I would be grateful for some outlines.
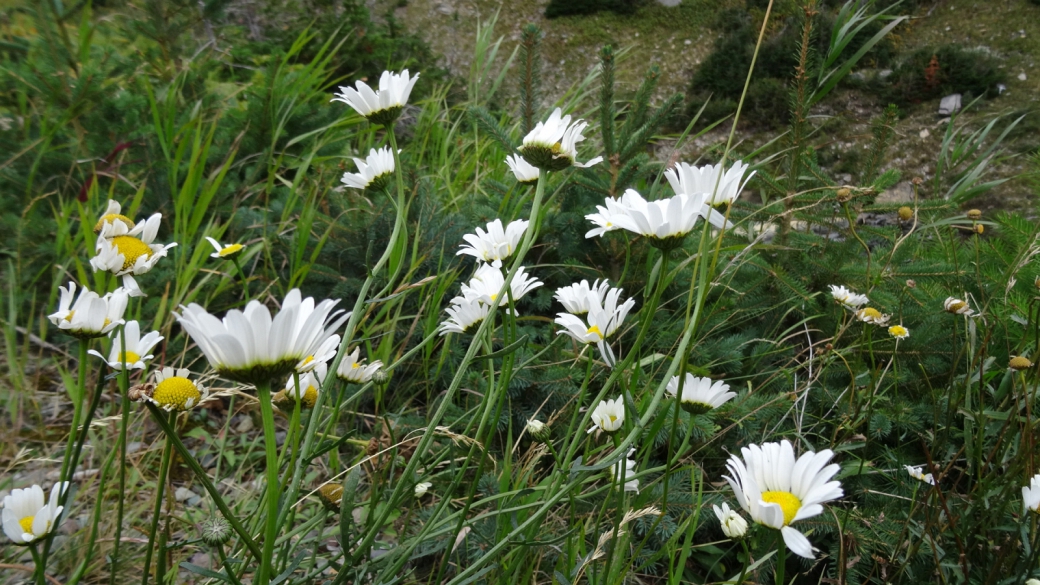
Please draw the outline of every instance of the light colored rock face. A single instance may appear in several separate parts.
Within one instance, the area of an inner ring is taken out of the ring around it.
[[[890,189],[879,194],[876,200],[876,204],[890,204],[909,203],[913,201],[913,190],[910,182],[905,181],[899,183]]]
[[[681,0],[656,0],[660,4],[669,7],[673,7],[677,6],[681,4]]]
[[[949,115],[960,110],[961,108],[961,94],[952,94],[947,96],[946,96],[941,99],[938,111],[939,115]]]

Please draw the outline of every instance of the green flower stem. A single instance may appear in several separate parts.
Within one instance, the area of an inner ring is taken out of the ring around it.
[[[98,532],[98,527],[101,514],[102,506],[104,499],[98,496],[95,502],[91,527],[87,543],[87,549],[83,559],[66,585],[77,585],[84,576],[92,558]],[[98,486],[98,494],[104,493],[107,486],[108,475],[117,452],[116,450],[111,450],[103,463]]]
[[[270,382],[257,383],[257,390],[261,411],[265,441],[266,461],[266,480],[267,490],[265,499],[267,509],[263,544],[258,573],[254,583],[258,585],[265,585],[269,583],[271,575],[271,563],[278,531],[278,510],[280,491],[277,448],[271,396]]]
[[[218,509],[253,555],[259,560],[262,556],[261,550],[242,525],[228,507],[208,476],[197,461],[186,448],[167,421],[165,412],[153,404],[147,403],[145,404],[153,418],[162,429],[168,441],[172,442],[174,448],[183,461],[190,467],[196,477],[213,500]]]
[[[119,454],[120,463],[118,479],[118,490],[116,524],[111,560],[110,584],[114,585],[118,571],[124,513],[125,497],[121,496],[126,493],[127,445],[127,434],[130,406],[130,401],[128,393],[129,385],[129,371],[125,364],[126,346],[125,325],[120,328],[119,337],[120,341],[120,360],[123,364],[118,377],[121,399],[119,437]]]
[[[147,585],[149,578],[150,568],[157,528],[161,514],[162,501],[168,473],[172,458],[173,449],[171,440],[167,436],[165,440],[157,483],[152,517],[150,524],[147,547],[146,546],[142,580],[142,585]],[[172,412],[169,415],[168,423],[171,428],[175,427],[176,414]],[[161,581],[161,575],[157,575],[159,581]]]
[[[751,563],[751,557],[746,538],[742,538],[739,540],[744,552],[744,560],[742,568],[736,583],[735,585],[742,585],[746,577],[748,569]]]
[[[29,545],[29,547],[34,563],[33,581],[37,585],[46,585],[45,570],[45,565],[36,544]]]
[[[237,256],[232,257],[232,261],[237,268],[237,272],[241,282],[243,290],[243,302],[247,304],[250,299],[250,295],[249,291],[248,280],[240,261]]]
[[[225,570],[225,573],[234,585],[241,585],[241,582],[238,578],[229,562],[223,545],[216,546],[221,563]]]
[[[786,545],[779,531],[776,533],[778,544],[775,577],[775,585],[784,585],[785,579],[786,551],[787,553]]]
[[[75,470],[70,468],[72,454],[77,437],[80,420],[82,416],[82,402],[84,398],[89,341],[81,338],[78,345],[78,365],[76,393],[73,402],[74,410],[73,419],[66,445],[61,472],[62,481],[69,481]]]

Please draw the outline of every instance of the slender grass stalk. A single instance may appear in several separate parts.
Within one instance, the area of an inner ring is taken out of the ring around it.
[[[142,574],[142,585],[147,585],[150,574],[150,567],[158,524],[161,515],[163,495],[165,490],[166,481],[172,459],[173,448],[172,441],[167,437],[164,441],[163,451],[161,456],[160,469],[157,480],[155,498],[152,517],[150,523],[149,531]],[[170,412],[168,422],[168,426],[175,429],[176,413]],[[162,575],[157,575],[161,581]]]
[[[37,585],[46,585],[46,577],[45,573],[46,569],[43,559],[35,543],[29,546],[29,547],[34,563],[33,581]]]
[[[277,446],[275,435],[276,430],[273,415],[270,382],[261,382],[256,385],[261,412],[265,441],[266,463],[266,519],[262,552],[257,576],[255,581],[256,585],[265,585],[269,582],[272,570],[271,564],[279,526],[278,510],[280,493]]]

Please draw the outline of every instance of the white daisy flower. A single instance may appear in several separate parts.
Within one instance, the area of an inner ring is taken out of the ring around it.
[[[174,411],[187,411],[201,403],[208,396],[208,392],[203,385],[190,379],[191,372],[184,368],[175,369],[171,367],[165,367],[155,373],[155,380],[156,384],[149,397],[145,394],[144,398],[167,412]]]
[[[236,257],[244,250],[244,245],[237,243],[229,244],[225,246],[213,238],[207,236],[206,239],[212,245],[216,251],[210,255],[211,258],[220,259],[232,259]]]
[[[598,212],[593,214],[589,214],[584,217],[597,226],[586,233],[585,237],[589,238],[603,235],[608,232],[620,229],[624,226],[632,227],[634,224],[629,220],[626,210],[619,201],[612,198],[605,198],[605,206],[596,206]]]
[[[522,146],[517,149],[525,160],[536,168],[552,171],[560,171],[572,166],[586,168],[603,161],[601,156],[596,157],[585,163],[577,162],[576,144],[584,139],[582,133],[588,124],[583,120],[579,119],[572,124],[570,115],[563,116],[560,108],[556,108],[545,122],[540,122],[524,137]]]
[[[849,309],[856,310],[869,302],[868,296],[855,293],[843,286],[829,285],[833,299],[840,304]]]
[[[1032,511],[1035,513],[1040,513],[1040,474],[1036,474],[1031,478],[1029,486],[1022,487],[1023,505],[1023,511]],[[6,520],[5,527],[6,529]]]
[[[338,334],[334,334],[326,339],[318,348],[314,353],[303,358],[297,365],[295,369],[296,373],[307,373],[322,365],[327,365],[335,356],[340,344],[341,339]]]
[[[665,176],[673,190],[677,194],[685,194],[691,197],[702,193],[707,195],[705,202],[712,206],[731,203],[738,197],[746,184],[756,172],[752,172],[744,179],[744,174],[749,166],[738,160],[725,172],[720,181],[721,164],[709,165],[698,167],[681,162],[673,168],[666,171]]]
[[[629,459],[636,450],[635,448],[631,448],[624,459],[620,460],[613,465],[613,475],[615,483],[624,481],[624,492],[639,492],[639,479],[633,479],[636,473],[635,467],[636,463],[633,459]]]
[[[748,522],[736,511],[730,509],[727,503],[723,503],[721,509],[718,505],[713,505],[713,509],[720,522],[723,533],[730,539],[739,539],[745,536],[748,528]]]
[[[536,183],[539,177],[539,169],[531,165],[520,155],[515,154],[507,156],[506,163],[512,171],[517,181],[522,184],[532,184]]]
[[[811,543],[801,532],[790,526],[794,522],[818,515],[823,512],[822,504],[843,497],[840,481],[828,481],[840,470],[837,464],[826,465],[833,455],[831,450],[803,453],[796,461],[791,443],[785,440],[780,443],[766,443],[761,446],[752,444],[741,449],[743,459],[732,455],[727,464],[729,476],[723,476],[729,483],[739,503],[755,522],[779,530],[788,548],[796,554],[805,558],[813,558]]]
[[[477,268],[475,275],[467,284],[463,284],[461,288],[462,296],[469,300],[476,300],[487,305],[507,304],[508,300],[507,295],[498,296],[505,284],[505,276],[500,269],[490,264],[483,264]],[[509,284],[509,295],[513,301],[517,301],[533,289],[540,287],[544,283],[526,274],[525,267],[520,266]]]
[[[49,500],[45,502],[43,489],[38,485],[23,489],[15,489],[3,499],[2,524],[4,532],[16,545],[28,545],[46,536],[55,528],[64,506],[57,505],[61,495],[69,486],[69,482],[59,482],[52,487]]]
[[[376,92],[363,81],[356,81],[356,89],[352,87],[340,86],[340,92],[330,101],[339,101],[347,104],[371,122],[385,125],[389,125],[396,119],[407,102],[419,75],[411,76],[406,68],[400,73],[393,73],[385,70],[380,77]]]
[[[707,194],[702,193],[689,196],[685,194],[676,195],[670,198],[648,202],[635,189],[628,189],[623,194],[619,202],[606,198],[606,208],[597,207],[600,213],[587,215],[586,218],[598,226],[586,233],[586,239],[611,231],[617,227],[647,237],[655,246],[667,249],[675,247],[694,229],[700,218],[705,217],[715,226],[721,228],[726,226],[725,217],[705,203]]]
[[[470,246],[461,245],[457,255],[470,255],[497,268],[502,267],[502,261],[508,258],[516,251],[529,224],[526,220],[516,220],[509,223],[504,229],[500,218],[486,224],[487,232],[479,227],[475,228],[475,234],[466,234],[462,237]]]
[[[382,190],[388,183],[395,170],[395,163],[393,154],[389,147],[384,147],[378,150],[372,148],[365,160],[353,158],[354,162],[358,169],[358,173],[344,173],[341,179],[342,183],[348,187],[363,190],[367,189]]]
[[[105,223],[97,240],[96,255],[90,262],[95,272],[108,271],[123,278],[123,285],[132,297],[146,296],[139,288],[133,276],[143,274],[151,270],[160,259],[166,256],[168,250],[178,244],[172,243],[164,245],[153,243],[161,223],[161,213],[155,213],[147,220],[140,222],[130,229],[123,222]]]
[[[591,415],[591,419],[594,424],[586,433],[591,433],[598,429],[608,433],[612,433],[621,429],[625,419],[625,410],[622,396],[616,399],[606,400],[602,401],[596,406]]]
[[[891,315],[881,313],[877,309],[870,307],[865,307],[855,312],[857,318],[864,323],[873,324],[880,326],[887,326]]]
[[[337,369],[337,376],[344,381],[362,384],[369,382],[377,372],[381,369],[383,365],[381,361],[377,360],[369,364],[365,364],[364,361],[359,359],[360,353],[360,348],[355,348],[352,353],[344,356]]]
[[[605,296],[609,288],[609,282],[605,279],[601,280],[597,279],[591,286],[584,278],[581,282],[557,289],[554,296],[564,307],[568,312],[574,315],[582,315],[587,313],[594,307],[601,307]]]
[[[128,369],[144,369],[147,361],[153,358],[151,351],[163,338],[157,331],[148,332],[143,338],[140,333],[140,324],[136,321],[128,321],[122,330],[125,334],[125,353],[122,352],[122,345],[121,334],[117,332],[113,339],[108,359],[95,350],[89,350],[89,353],[104,360],[109,367],[116,370],[121,370],[124,366]]]
[[[456,297],[451,300],[450,306],[444,310],[450,315],[447,320],[443,321],[439,329],[441,336],[451,333],[465,333],[470,331],[488,316],[491,307],[475,299],[467,299],[463,297]]]
[[[123,223],[127,229],[133,229],[135,222],[130,218],[121,214],[121,206],[119,202],[109,199],[106,210],[99,219],[94,228],[94,233],[100,233],[106,223]]]
[[[432,484],[431,482],[421,482],[416,484],[414,488],[414,496],[417,498],[421,497],[427,493]]]
[[[123,287],[102,297],[86,288],[82,288],[78,297],[76,295],[76,284],[70,281],[68,288],[61,286],[58,311],[48,316],[49,320],[67,334],[83,339],[99,337],[107,334],[123,323],[123,317],[128,301],[128,293]]]
[[[300,401],[304,407],[313,408],[316,402],[319,391],[327,375],[327,364],[324,362],[316,362],[317,364],[313,369],[301,374],[294,374],[289,376],[285,386],[285,391],[286,395],[294,400]],[[296,385],[297,377],[299,380],[299,389]]]
[[[969,317],[973,317],[977,315],[970,307],[967,302],[953,297],[948,297],[944,302],[944,309],[948,312]]]
[[[686,373],[684,382],[680,402],[684,409],[697,413],[705,413],[720,406],[735,397],[736,393],[729,391],[730,387],[721,381],[712,382],[711,378],[703,377],[694,377],[691,373]],[[678,391],[680,377],[676,376],[671,378],[666,387],[667,393],[675,397]]]
[[[901,340],[909,337],[909,330],[900,324],[898,325],[894,325],[888,328],[888,332],[893,338]]]
[[[580,343],[587,344],[596,344],[607,364],[612,367],[616,362],[613,352],[606,340],[613,336],[619,328],[635,303],[634,299],[628,299],[618,307],[618,301],[623,289],[613,288],[604,296],[602,305],[591,306],[592,296],[589,297],[590,309],[584,320],[580,317],[569,313],[558,313],[554,322],[564,328],[556,334],[566,334]]]
[[[935,485],[935,479],[931,473],[925,474],[923,472],[923,466],[917,466],[903,465],[909,475],[914,479],[931,485]]]
[[[258,301],[250,301],[243,311],[231,309],[221,321],[196,303],[181,307],[178,321],[219,374],[230,379],[246,383],[268,383],[273,379],[287,375],[308,356],[315,355],[329,337],[349,318],[350,314],[332,310],[339,301],[325,300],[316,304],[313,298],[304,299],[297,288],[288,293],[279,312],[272,318],[269,309]]]

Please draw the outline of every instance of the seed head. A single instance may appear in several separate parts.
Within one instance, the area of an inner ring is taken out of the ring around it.
[[[966,214],[967,218],[976,221],[982,218],[982,212],[978,209],[970,209]]]
[[[843,203],[849,201],[851,198],[851,191],[848,187],[844,187],[837,190],[835,195],[838,201]]]
[[[901,221],[909,221],[913,218],[914,214],[913,209],[907,206],[903,206],[898,209],[898,216]]]
[[[1014,370],[1019,371],[1024,370],[1030,368],[1034,365],[1029,359],[1022,356],[1015,356],[1017,357],[1012,357],[1009,363],[1009,367]]]

